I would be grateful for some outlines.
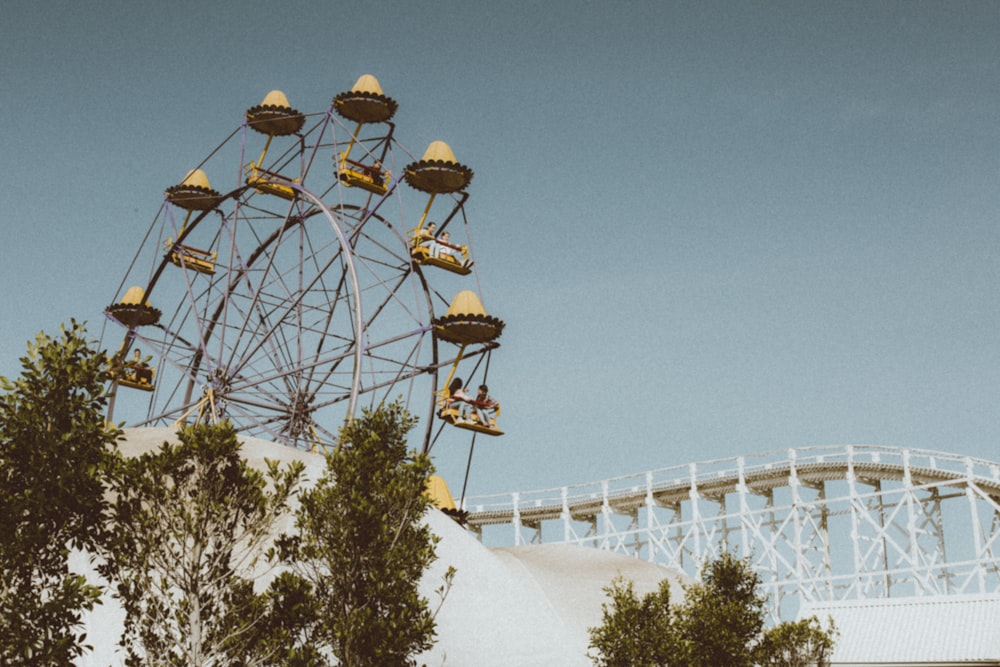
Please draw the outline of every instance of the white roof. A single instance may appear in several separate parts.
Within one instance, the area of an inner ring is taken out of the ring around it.
[[[481,667],[593,667],[587,656],[588,628],[601,624],[601,604],[607,600],[603,589],[619,574],[633,581],[639,595],[655,590],[661,580],[669,578],[674,599],[681,599],[682,577],[662,566],[615,553],[571,545],[530,545],[508,548],[489,549],[439,511],[428,513],[427,522],[441,539],[437,549],[438,558],[425,577],[425,595],[433,600],[432,592],[449,563],[457,568],[454,585],[438,615],[438,644],[417,662],[429,665],[473,665]]]
[[[832,658],[832,665],[1000,665],[1000,595],[951,595],[938,596],[811,603],[802,606],[800,618],[816,615],[825,625],[827,617],[832,618],[839,633]]]

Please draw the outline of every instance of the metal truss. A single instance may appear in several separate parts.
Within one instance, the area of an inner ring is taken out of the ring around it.
[[[676,466],[590,484],[469,499],[469,527],[489,546],[563,542],[620,552],[664,564],[697,579],[705,562],[728,550],[750,559],[771,602],[773,618],[793,618],[801,602],[1000,592],[1000,464],[946,453],[875,446],[845,446],[804,448]]]

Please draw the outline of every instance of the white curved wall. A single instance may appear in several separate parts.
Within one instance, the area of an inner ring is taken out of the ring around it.
[[[448,566],[457,568],[454,584],[437,617],[438,641],[420,660],[428,665],[483,667],[587,667],[591,664],[587,656],[588,628],[600,622],[604,588],[619,574],[634,581],[638,593],[653,591],[664,577],[671,577],[673,599],[681,599],[680,577],[661,566],[618,554],[568,545],[542,545],[489,549],[443,513],[433,510],[425,519],[440,540],[437,560],[428,571],[421,588],[433,605],[438,602],[434,592]],[[88,641],[96,648],[78,663],[83,666],[103,667],[121,664],[114,651],[122,626],[122,611],[113,599],[107,599],[87,620]],[[323,473],[324,457],[251,438],[244,439],[244,454],[252,466],[263,467],[263,458],[304,461],[308,481],[314,481]],[[128,429],[121,450],[130,456],[154,449],[174,434],[169,428]],[[74,561],[80,569],[86,568],[86,559],[78,554]],[[281,529],[291,529],[291,518]]]

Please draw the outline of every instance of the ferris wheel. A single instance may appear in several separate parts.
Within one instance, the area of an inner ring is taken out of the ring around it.
[[[326,111],[305,114],[293,108],[282,91],[271,91],[261,104],[247,109],[239,126],[176,185],[170,186],[106,313],[102,343],[111,350],[109,422],[125,416],[130,427],[230,420],[242,432],[306,450],[334,444],[339,427],[361,409],[402,398],[409,411],[421,419],[424,451],[430,450],[435,423],[500,435],[493,412],[487,416],[472,400],[461,413],[438,381],[443,368],[451,379],[460,365],[485,370],[504,324],[486,313],[473,287],[478,285],[465,207],[472,170],[458,162],[447,143],[434,141],[419,160],[396,141],[393,118],[398,106],[368,74],[347,91],[336,95]],[[214,189],[209,174],[216,185],[230,179],[228,189]]]

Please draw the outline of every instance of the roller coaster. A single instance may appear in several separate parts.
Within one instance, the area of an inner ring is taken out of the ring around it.
[[[799,448],[674,466],[593,483],[468,499],[468,526],[489,546],[563,542],[628,554],[672,567],[696,578],[705,561],[727,550],[749,558],[769,598],[773,618],[792,618],[802,603],[854,599],[994,593],[1000,591],[1000,463],[940,452],[880,446],[853,445]]]

